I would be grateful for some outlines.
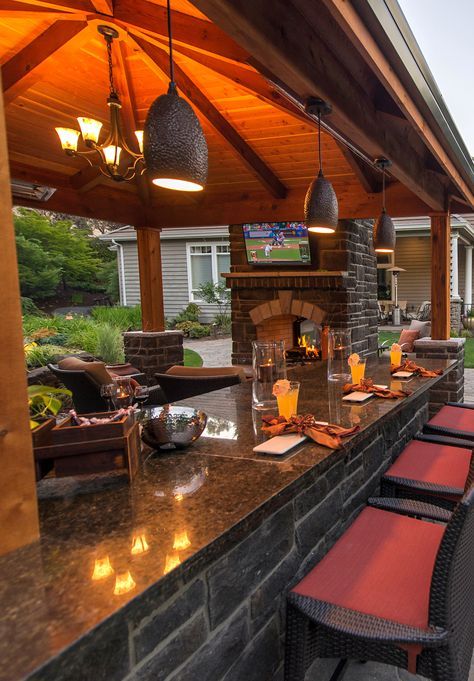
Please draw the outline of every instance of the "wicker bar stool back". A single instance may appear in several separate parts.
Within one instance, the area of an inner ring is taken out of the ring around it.
[[[361,609],[344,607],[321,597],[317,598],[305,593],[301,586],[311,575],[321,592],[321,580],[317,583],[319,564],[288,594],[285,663],[285,681],[304,681],[306,672],[316,657],[342,659],[330,681],[342,678],[344,667],[343,661],[348,659],[374,661],[396,666],[424,676],[435,681],[468,681],[470,663],[474,644],[474,489],[470,488],[456,507],[446,527],[434,549],[432,566],[429,570],[426,590],[429,595],[428,623],[422,627],[396,621],[397,614],[387,619],[362,611],[367,601],[361,600]],[[375,527],[381,520],[385,525],[384,533],[375,539],[382,544],[401,528],[415,527],[419,538],[439,531],[441,526],[405,517],[408,524],[404,524],[397,513],[381,510],[382,515],[375,516]],[[360,586],[357,582],[360,572],[351,585],[353,563],[338,571],[337,546],[345,540],[343,535],[323,560],[330,558],[332,551],[336,557],[329,565],[345,593],[356,593]],[[412,552],[409,561],[404,560],[405,570],[409,575],[405,583],[409,592],[411,575],[416,579],[416,569],[424,560],[425,549],[420,545],[420,556]],[[369,572],[367,581],[373,596],[383,583],[384,565],[375,582]],[[348,541],[356,558],[365,550],[364,536],[359,533],[359,542]],[[386,590],[397,588],[390,582],[382,586],[381,598],[386,597]],[[346,532],[350,531],[371,508],[365,509]],[[390,531],[390,519],[386,516],[391,516],[394,528]],[[402,531],[401,548],[405,542]],[[386,554],[381,553],[390,561],[390,554]],[[392,554],[395,563],[398,556]]]

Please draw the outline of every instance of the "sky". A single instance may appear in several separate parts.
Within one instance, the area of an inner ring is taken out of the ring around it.
[[[398,0],[413,33],[430,68],[452,116],[471,155],[474,155],[474,0]]]

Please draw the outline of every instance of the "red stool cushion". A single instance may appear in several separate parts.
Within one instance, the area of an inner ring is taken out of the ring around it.
[[[462,431],[474,433],[474,410],[465,408],[445,405],[441,409],[428,423],[431,425],[435,425]]]
[[[407,517],[369,507],[365,509],[319,564],[292,590],[296,593],[363,613],[425,629],[428,625],[430,584],[436,556],[444,531],[444,526]]]
[[[471,456],[471,450],[457,447],[414,440],[408,444],[396,461],[384,475],[389,476],[464,489],[470,466]]]

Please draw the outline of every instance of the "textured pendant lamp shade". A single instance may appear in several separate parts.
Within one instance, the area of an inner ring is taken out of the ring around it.
[[[395,248],[396,238],[395,228],[391,217],[386,213],[385,204],[385,174],[386,168],[390,166],[390,161],[383,159],[376,159],[375,163],[382,171],[382,190],[383,206],[381,214],[377,219],[374,226],[374,248],[376,253],[389,253],[394,252]]]
[[[144,127],[143,152],[149,176],[154,184],[161,187],[182,191],[201,191],[206,184],[208,167],[208,153],[207,144],[199,121],[190,105],[178,94],[174,80],[173,48],[172,41],[170,0],[167,0],[167,10],[170,66],[170,82],[167,94],[159,96],[150,107]]]
[[[324,113],[330,113],[331,107],[325,102],[317,98],[311,98],[308,102],[306,108],[309,113],[317,113],[318,119],[318,141],[319,169],[318,176],[311,183],[306,194],[304,208],[304,217],[308,231],[315,233],[335,233],[338,221],[338,201],[331,182],[324,177],[322,166],[321,133],[321,115]]]
[[[153,102],[146,119],[144,130],[144,156],[148,173],[154,184],[166,188],[187,191],[199,191],[203,189],[207,180],[208,158],[207,144],[200,123],[190,105],[178,95],[176,88],[171,82],[168,93],[160,96]]]

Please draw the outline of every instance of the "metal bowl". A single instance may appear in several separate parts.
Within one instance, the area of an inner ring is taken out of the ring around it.
[[[166,405],[160,408],[153,409],[151,417],[142,422],[142,439],[146,444],[154,449],[183,449],[189,446],[198,439],[206,427],[207,415],[202,411],[186,407],[179,407]]]

